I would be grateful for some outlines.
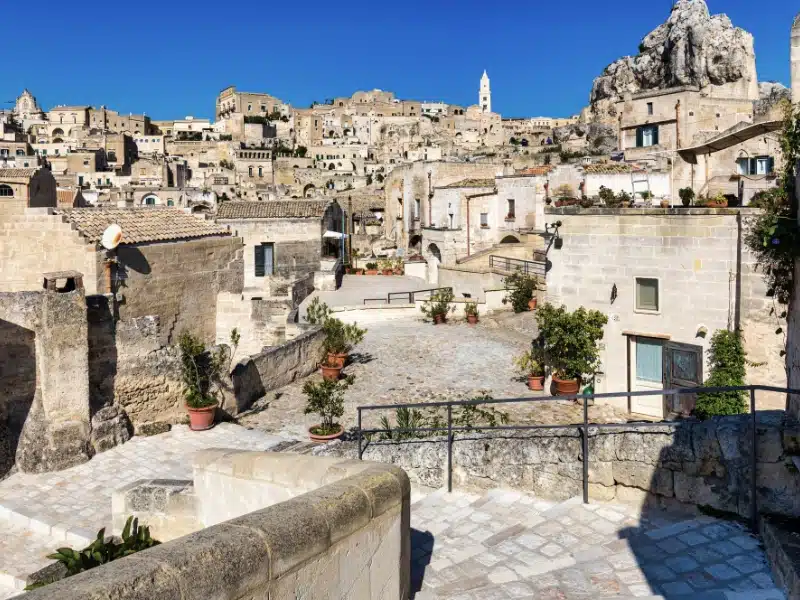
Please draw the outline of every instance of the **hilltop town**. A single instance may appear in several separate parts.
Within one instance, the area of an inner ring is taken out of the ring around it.
[[[499,114],[488,73],[476,64],[475,105],[406,99],[376,88],[299,107],[263,91],[225,87],[214,100],[214,118],[163,120],[101,106],[42,106],[27,88],[0,115],[0,600],[23,594],[42,599],[322,598],[447,600],[489,598],[710,598],[779,600],[800,598],[796,534],[800,510],[800,338],[797,165],[800,160],[800,16],[790,25],[791,86],[758,80],[753,36],[701,0],[677,0],[661,25],[631,44],[632,53],[598,69],[580,114],[537,117]]]

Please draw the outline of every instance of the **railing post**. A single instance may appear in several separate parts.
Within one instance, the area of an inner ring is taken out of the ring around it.
[[[447,485],[448,493],[452,492],[452,444],[453,440],[452,433],[452,405],[448,404],[447,409],[448,441],[447,439]]]
[[[588,396],[583,396],[583,440],[582,438],[583,449],[583,504],[589,504],[589,489],[588,482],[589,460],[588,454],[589,450],[588,439]]]
[[[757,447],[756,414],[755,389],[750,388],[750,410],[752,418],[752,429],[751,438],[752,446],[751,469],[751,514],[752,528],[754,532],[758,532],[758,518],[757,495]]]
[[[358,459],[361,460],[363,455],[362,450],[362,412],[360,406],[357,410],[357,425],[358,431],[357,435],[358,447]]]

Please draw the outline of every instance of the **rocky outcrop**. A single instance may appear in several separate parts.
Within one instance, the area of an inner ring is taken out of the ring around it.
[[[754,111],[756,115],[780,115],[782,101],[787,100],[791,101],[792,97],[791,90],[785,86],[777,82],[761,82],[759,85],[759,99],[754,106]]]
[[[726,15],[710,15],[705,0],[677,0],[667,21],[648,34],[641,42],[638,55],[625,57],[609,65],[594,82],[590,100],[594,119],[602,120],[615,117],[613,104],[627,94],[633,94],[648,90],[663,89],[681,86],[719,86],[734,84],[741,86],[741,91],[753,100],[757,99],[757,79],[753,38],[751,34],[734,26]]]
[[[131,423],[125,411],[120,406],[110,406],[100,409],[91,419],[92,429],[90,443],[95,453],[103,452],[128,441],[133,430]]]
[[[609,154],[617,149],[618,141],[616,132],[614,126],[598,123],[577,123],[554,129],[554,136],[556,143],[562,144],[576,139],[585,138],[587,150],[594,154]]]

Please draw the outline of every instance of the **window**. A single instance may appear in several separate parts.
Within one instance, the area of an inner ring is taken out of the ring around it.
[[[0,184],[0,197],[13,197],[14,195],[13,189],[8,185],[2,184]]]
[[[168,199],[167,202],[167,206],[174,206],[174,201],[172,199]]]
[[[8,149],[7,149],[3,148],[5,149],[0,149],[0,156],[8,156],[9,154],[9,153]]]
[[[488,228],[488,213],[480,213],[480,226],[484,228]]]
[[[649,115],[653,115],[654,113],[654,109],[653,104],[652,102],[648,102],[647,105],[647,114]]]
[[[263,243],[254,247],[254,254],[255,262],[254,275],[258,277],[272,276],[273,272],[274,262],[273,264],[274,246],[272,243]]]
[[[655,312],[659,311],[659,283],[657,279],[649,278],[636,278],[636,291],[635,306],[636,310]]]
[[[510,219],[514,219],[515,217],[515,200],[513,199],[509,199],[507,200],[508,206],[508,211],[507,218]]]
[[[258,177],[263,177],[263,172],[262,167],[258,167]]]
[[[248,173],[249,177],[253,177],[254,170],[252,166],[251,166],[249,167],[248,168]]]
[[[659,141],[659,132],[657,126],[637,127],[636,134],[636,147],[648,147],[658,145]]]
[[[419,199],[415,199],[415,219],[419,220],[421,215],[421,200]]]
[[[155,197],[149,197],[145,198],[145,204],[148,205],[155,205]]]
[[[661,384],[663,380],[663,342],[649,338],[636,338],[636,379],[648,382]]]
[[[774,173],[774,158],[767,156],[759,156],[761,157],[751,158],[744,157],[736,159],[737,170],[737,174],[742,175],[768,175]]]

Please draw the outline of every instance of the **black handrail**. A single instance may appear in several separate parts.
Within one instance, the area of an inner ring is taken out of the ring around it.
[[[364,304],[370,301],[379,301],[391,304],[392,298],[394,296],[399,296],[408,299],[408,304],[413,304],[416,298],[416,294],[417,294],[447,290],[453,291],[451,287],[443,287],[439,288],[435,288],[411,291],[409,292],[392,292],[387,294],[386,298],[364,298]]]
[[[525,260],[491,255],[489,258],[489,263],[490,269],[511,273],[516,271],[520,271],[526,275],[535,275],[544,277],[546,273],[546,264],[543,262]]]
[[[588,463],[589,450],[588,441],[590,427],[597,429],[663,427],[666,422],[633,422],[618,424],[602,424],[590,423],[588,419],[588,400],[658,395],[663,396],[677,396],[683,394],[716,393],[741,391],[749,392],[752,420],[751,443],[751,521],[755,532],[758,528],[757,491],[757,430],[755,391],[765,391],[785,394],[800,395],[800,390],[761,385],[749,385],[711,388],[680,388],[631,392],[622,392],[543,397],[533,398],[529,397],[498,399],[477,399],[462,401],[449,401],[425,403],[412,403],[385,405],[369,405],[357,407],[357,429],[358,457],[361,461],[366,447],[362,447],[364,435],[384,433],[385,429],[362,429],[362,411],[390,410],[400,408],[447,408],[447,427],[427,428],[398,428],[392,430],[399,432],[447,432],[447,490],[452,493],[452,448],[455,432],[482,430],[512,431],[527,430],[544,430],[571,427],[577,427],[582,432],[583,502],[589,504]],[[562,401],[567,400],[583,400],[583,422],[578,424],[538,425],[503,425],[471,427],[454,427],[452,423],[452,407],[483,405]]]

